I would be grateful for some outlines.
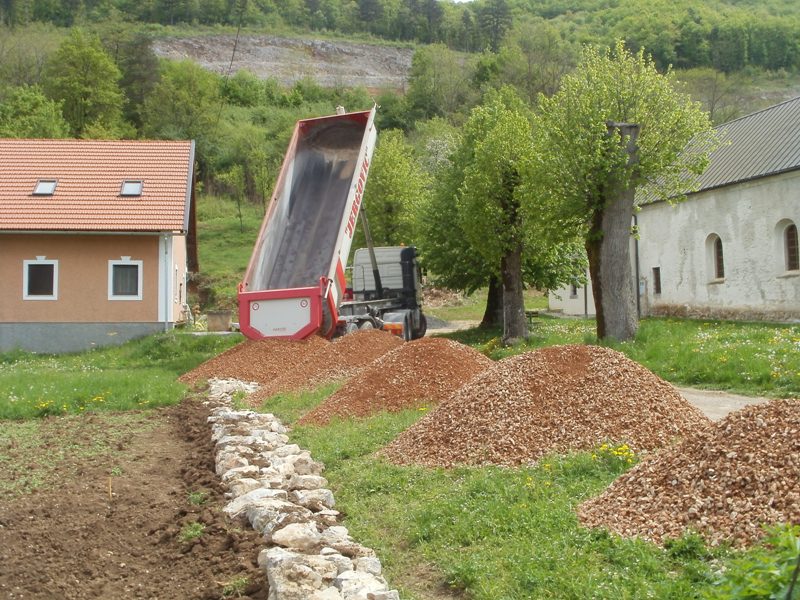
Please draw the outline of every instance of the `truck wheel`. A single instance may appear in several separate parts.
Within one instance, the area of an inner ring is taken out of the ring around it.
[[[425,315],[421,313],[420,318],[419,328],[413,331],[413,339],[419,339],[425,336],[427,329],[427,321]]]
[[[407,342],[413,340],[413,333],[411,329],[410,316],[406,315],[403,321],[403,339]]]

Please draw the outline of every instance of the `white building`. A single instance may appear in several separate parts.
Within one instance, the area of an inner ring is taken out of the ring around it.
[[[632,257],[642,315],[671,315],[739,319],[800,320],[800,267],[797,226],[800,221],[800,97],[720,126],[724,137],[729,143],[711,154],[709,167],[700,179],[700,189],[675,206],[662,201],[644,204],[637,215],[639,240],[632,242]],[[550,309],[576,315],[594,315],[591,284],[587,288],[573,287],[550,292]]]

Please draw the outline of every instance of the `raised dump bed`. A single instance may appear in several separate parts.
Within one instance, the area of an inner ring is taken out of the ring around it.
[[[376,138],[373,110],[298,121],[296,126],[244,278],[238,289],[240,329],[249,339],[280,338],[303,339],[315,334],[332,337],[338,321],[338,308],[345,291],[345,270]]]

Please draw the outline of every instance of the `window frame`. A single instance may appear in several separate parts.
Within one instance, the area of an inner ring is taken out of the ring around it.
[[[662,292],[661,269],[659,265],[658,267],[652,267],[653,285],[653,294],[657,296],[661,296]]]
[[[143,260],[133,260],[129,257],[124,256],[119,259],[112,259],[108,260],[108,301],[141,301],[143,297]],[[137,266],[137,289],[138,293],[135,295],[114,295],[114,266]]]
[[[798,244],[798,237],[797,226],[793,223],[789,223],[784,228],[783,235],[784,261],[784,265],[786,273],[795,273],[800,271],[800,247]],[[790,239],[793,233],[793,239]]]
[[[724,280],[725,278],[724,249],[721,237],[717,236],[713,243],[714,276],[716,280]]]
[[[58,279],[59,263],[58,259],[47,259],[43,256],[38,256],[34,260],[23,260],[23,300],[48,301],[58,301]],[[53,265],[53,293],[49,295],[29,294],[29,267],[37,265]]]
[[[574,299],[578,298],[578,291],[579,289],[577,284],[576,283],[572,283],[571,285],[570,283],[570,299]]]
[[[35,185],[33,190],[32,195],[37,196],[53,196],[56,190],[58,183],[58,179],[39,179]],[[39,187],[48,185],[46,189]],[[52,188],[50,188],[48,184],[52,184]]]
[[[120,189],[120,196],[127,197],[140,197],[143,192],[143,180],[131,179],[122,181]],[[135,193],[126,192],[126,186],[131,185],[131,184],[138,185],[138,191]]]

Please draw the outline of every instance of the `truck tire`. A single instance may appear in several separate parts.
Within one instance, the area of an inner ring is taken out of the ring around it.
[[[406,342],[410,341],[414,339],[413,334],[411,327],[411,323],[410,318],[407,313],[403,321],[403,338]]]
[[[420,313],[420,319],[419,328],[413,331],[412,339],[419,339],[425,336],[427,329],[427,322],[426,318],[424,314]]]

